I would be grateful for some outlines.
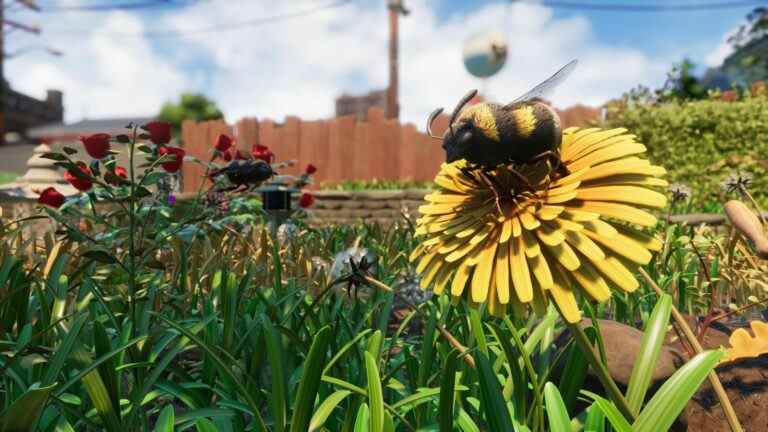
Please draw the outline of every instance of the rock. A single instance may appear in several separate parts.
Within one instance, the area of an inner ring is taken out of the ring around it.
[[[613,379],[621,386],[627,387],[635,361],[639,352],[643,332],[637,329],[611,320],[599,320],[599,325],[604,343],[608,369]],[[683,362],[683,356],[674,348],[667,346],[662,346],[656,366],[652,375],[652,387],[656,386],[672,375]],[[569,331],[565,331],[557,338],[556,345],[563,346],[571,336]],[[590,319],[585,319],[579,324],[583,328],[589,327],[591,323]],[[590,368],[587,376],[596,379],[596,377]]]

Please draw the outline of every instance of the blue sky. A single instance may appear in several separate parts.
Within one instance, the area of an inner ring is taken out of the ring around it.
[[[5,72],[13,87],[41,97],[47,88],[64,89],[67,120],[112,116],[153,115],[165,100],[174,99],[183,91],[203,92],[218,101],[230,121],[246,116],[269,117],[279,121],[286,115],[298,115],[304,118],[321,118],[333,115],[333,99],[341,93],[359,93],[383,87],[387,81],[387,37],[385,0],[352,0],[343,6],[271,24],[228,30],[232,26],[251,20],[310,9],[333,3],[333,0],[296,0],[281,2],[265,0],[207,0],[185,8],[146,12],[122,11],[99,13],[15,14],[18,20],[39,23],[44,30],[41,38],[14,33],[8,37],[8,51],[32,45],[45,44],[65,51],[65,56],[56,59],[37,51],[9,61]],[[508,100],[521,94],[573,58],[580,58],[578,69],[552,98],[555,105],[600,104],[638,84],[659,86],[671,64],[687,56],[700,65],[717,64],[728,52],[723,39],[742,22],[750,7],[710,11],[645,13],[563,10],[534,2],[507,2],[495,0],[405,0],[412,13],[401,23],[401,101],[404,120],[419,124],[435,106],[451,106],[469,88],[480,87],[489,99]],[[482,83],[465,73],[461,60],[462,43],[472,34],[492,30],[506,34],[510,54],[506,67],[492,79]],[[42,5],[104,4],[106,0],[43,0]],[[158,38],[147,34],[159,31],[184,33],[184,37]],[[190,30],[212,27],[216,30],[197,34]]]

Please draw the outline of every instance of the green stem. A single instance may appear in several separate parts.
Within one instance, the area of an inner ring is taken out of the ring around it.
[[[627,420],[631,423],[635,420],[635,416],[628,403],[612,378],[605,364],[598,358],[593,349],[592,345],[584,331],[579,324],[567,323],[576,342],[584,354],[588,362],[597,375],[607,394]]]

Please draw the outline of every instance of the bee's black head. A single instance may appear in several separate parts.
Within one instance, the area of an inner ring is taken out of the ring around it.
[[[446,162],[450,163],[460,159],[466,158],[473,150],[472,145],[477,131],[472,121],[463,120],[456,123],[444,133],[442,146],[446,153]]]

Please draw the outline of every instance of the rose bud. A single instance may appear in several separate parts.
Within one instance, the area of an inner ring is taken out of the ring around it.
[[[254,158],[263,160],[268,163],[272,163],[274,161],[275,157],[274,153],[266,146],[260,145],[254,145],[252,148],[252,154]]]
[[[169,143],[171,139],[171,124],[167,122],[154,121],[146,124],[144,127],[149,133],[150,139],[154,144],[159,145],[163,145]]]
[[[122,166],[118,166],[112,171],[108,172],[105,176],[105,181],[110,184],[114,186],[119,186],[125,182],[128,177],[128,173],[126,169]]]
[[[183,149],[176,147],[162,147],[158,149],[158,155],[163,156],[169,155],[168,160],[162,163],[162,166],[165,171],[169,173],[174,173],[178,171],[181,167],[183,163],[183,159],[185,155],[185,151]],[[174,157],[175,155],[175,160],[170,160]]]
[[[110,148],[110,143],[111,135],[104,133],[99,133],[87,136],[81,136],[80,139],[84,146],[87,153],[94,159],[102,159],[107,156]]]
[[[64,195],[59,192],[53,187],[48,187],[41,192],[38,199],[38,203],[49,206],[55,208],[59,208],[64,203],[65,199]]]
[[[78,176],[71,170],[67,170],[64,174],[64,179],[74,187],[78,190],[84,192],[90,190],[93,186],[93,181],[87,178],[83,178]],[[90,169],[84,162],[78,162],[77,166],[81,174],[88,176],[93,175]]]
[[[314,204],[315,198],[312,194],[308,193],[303,193],[300,198],[298,203],[300,207],[304,208],[308,208]]]
[[[317,168],[312,164],[308,164],[305,170],[305,172],[307,175],[311,175],[315,173],[317,170]]]
[[[220,156],[224,161],[228,162],[232,160],[233,159],[233,155],[231,149],[228,149],[228,150],[221,153]]]
[[[233,139],[225,134],[220,134],[217,138],[215,145],[215,149],[221,152],[225,152],[230,149],[233,144]]]

